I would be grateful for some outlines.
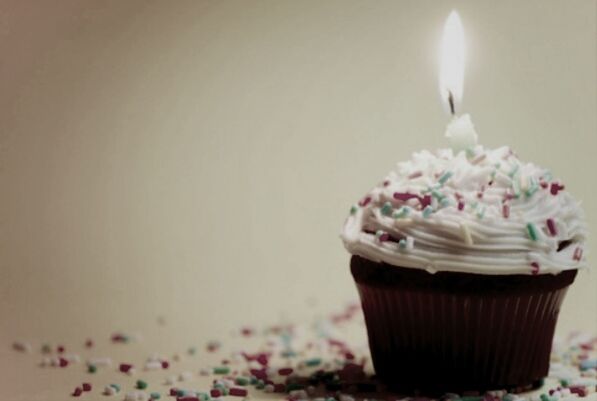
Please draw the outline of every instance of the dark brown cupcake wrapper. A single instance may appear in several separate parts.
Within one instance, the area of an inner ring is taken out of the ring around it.
[[[527,386],[545,377],[548,371],[551,346],[558,314],[567,289],[574,279],[576,271],[564,272],[558,275],[526,276],[521,275],[499,276],[488,276],[460,273],[441,272],[433,275],[421,270],[403,268],[376,263],[354,255],[350,266],[360,294],[369,337],[369,343],[376,374],[391,387],[410,392],[418,391],[428,393],[479,391]]]

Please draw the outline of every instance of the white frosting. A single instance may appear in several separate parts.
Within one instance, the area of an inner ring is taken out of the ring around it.
[[[454,154],[451,149],[415,153],[410,161],[399,163],[396,170],[389,173],[383,182],[372,190],[352,208],[341,235],[347,249],[353,254],[378,262],[382,261],[395,266],[424,269],[432,273],[439,271],[450,271],[483,274],[555,274],[565,270],[585,267],[583,251],[587,232],[583,213],[580,207],[559,181],[553,180],[549,172],[530,163],[523,163],[507,147],[491,150],[476,146],[471,149]]]

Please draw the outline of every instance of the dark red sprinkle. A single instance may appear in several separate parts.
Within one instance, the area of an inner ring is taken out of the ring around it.
[[[87,339],[85,343],[85,347],[88,348],[92,348],[94,344],[92,339]]]
[[[458,210],[461,211],[463,210],[465,205],[463,201],[459,201],[458,204]]]
[[[293,370],[292,368],[281,368],[278,370],[278,374],[282,376],[287,376],[291,374],[292,374]]]
[[[274,392],[279,393],[284,393],[286,388],[286,386],[282,383],[278,383],[274,384]]]
[[[200,401],[198,397],[190,395],[184,395],[186,396],[177,397],[176,400],[179,401]]]
[[[211,397],[220,397],[221,395],[221,393],[219,389],[211,389],[210,392]]]
[[[267,378],[267,374],[265,369],[259,369],[251,368],[250,371],[251,375],[255,376],[257,379],[264,380]]]
[[[540,267],[538,263],[536,262],[532,262],[531,264],[532,270],[532,274],[535,275],[539,273]]]
[[[76,387],[73,392],[72,395],[74,397],[78,397],[82,394],[83,390],[81,387]]]
[[[121,363],[119,366],[119,371],[125,373],[126,373],[133,367],[132,364]]]
[[[167,361],[161,361],[162,370],[163,369],[168,369],[169,367],[169,362]]]
[[[557,234],[557,232],[554,220],[550,218],[546,220],[546,224],[549,232],[551,236],[556,236]]]
[[[232,387],[231,389],[230,387],[229,394],[231,396],[246,396],[248,392],[247,391],[247,390],[242,388]]]
[[[584,397],[587,395],[587,391],[584,387],[576,386],[573,386],[569,387],[570,392],[579,396],[580,397]]]
[[[267,385],[270,385],[275,386],[275,384],[272,380],[268,379],[266,379],[265,381],[264,379],[264,383]]]
[[[390,181],[387,180],[383,182],[383,186],[386,187],[390,184]]]
[[[67,359],[61,357],[60,359],[59,357],[59,365],[60,367],[64,367],[68,366],[68,360],[65,360]]]
[[[87,392],[92,390],[92,385],[89,383],[83,383],[82,386],[83,391]]]
[[[553,184],[552,182],[550,189],[550,193],[555,196],[556,195],[557,195],[559,191],[565,189],[564,185],[559,184],[554,182]]]
[[[253,329],[246,327],[241,330],[241,334],[246,337],[253,335],[254,333]]]
[[[355,358],[354,354],[350,352],[346,352],[345,354],[345,358],[348,360],[354,360]]]
[[[547,182],[543,181],[541,181],[540,184],[541,188],[545,189],[550,185]]]
[[[58,346],[57,348],[57,352],[60,353],[64,353],[65,349],[65,347],[63,346]]]
[[[262,353],[257,356],[256,361],[262,365],[263,366],[267,365],[268,363],[268,357],[267,355]]]
[[[371,201],[373,199],[369,196],[368,196],[359,201],[359,206],[364,207],[368,205]]]
[[[174,388],[170,388],[169,393],[170,396],[176,396],[178,393],[178,389]]]

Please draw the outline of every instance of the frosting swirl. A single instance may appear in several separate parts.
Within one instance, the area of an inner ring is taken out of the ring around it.
[[[450,271],[483,274],[555,274],[565,270],[585,267],[583,252],[587,231],[583,213],[579,204],[548,171],[532,164],[521,162],[508,146],[489,151],[478,145],[456,154],[450,149],[439,150],[434,153],[427,151],[415,153],[410,161],[399,163],[396,170],[389,173],[382,183],[374,188],[352,208],[344,226],[341,237],[348,251],[374,261],[405,267],[425,269],[431,273],[438,271]]]

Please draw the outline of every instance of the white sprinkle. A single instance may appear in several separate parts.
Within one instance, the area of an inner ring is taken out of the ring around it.
[[[274,391],[274,386],[272,384],[268,384],[264,387],[264,391],[267,393],[273,393]]]
[[[147,394],[145,392],[141,391],[132,391],[134,392],[130,392],[125,395],[125,401],[145,401],[149,398]]]
[[[471,234],[469,229],[467,225],[463,223],[460,226],[462,234],[464,240],[467,245],[473,245],[473,242]]]
[[[96,367],[105,366],[111,366],[112,362],[111,358],[107,357],[101,357],[97,358],[91,358],[87,360],[87,364],[90,365],[95,365]]]
[[[162,365],[160,361],[152,360],[145,362],[144,369],[147,370],[157,370],[162,369]]]
[[[179,374],[178,379],[180,381],[184,381],[188,380],[192,377],[192,373],[188,371],[184,371]]]
[[[32,347],[30,343],[29,342],[17,341],[13,343],[13,349],[20,352],[24,352],[29,353],[32,351]]]
[[[65,359],[70,363],[79,363],[81,359],[79,355],[77,354],[66,354],[62,356]]]
[[[111,396],[116,394],[116,389],[112,386],[108,385],[104,387],[103,394],[109,396]]]

